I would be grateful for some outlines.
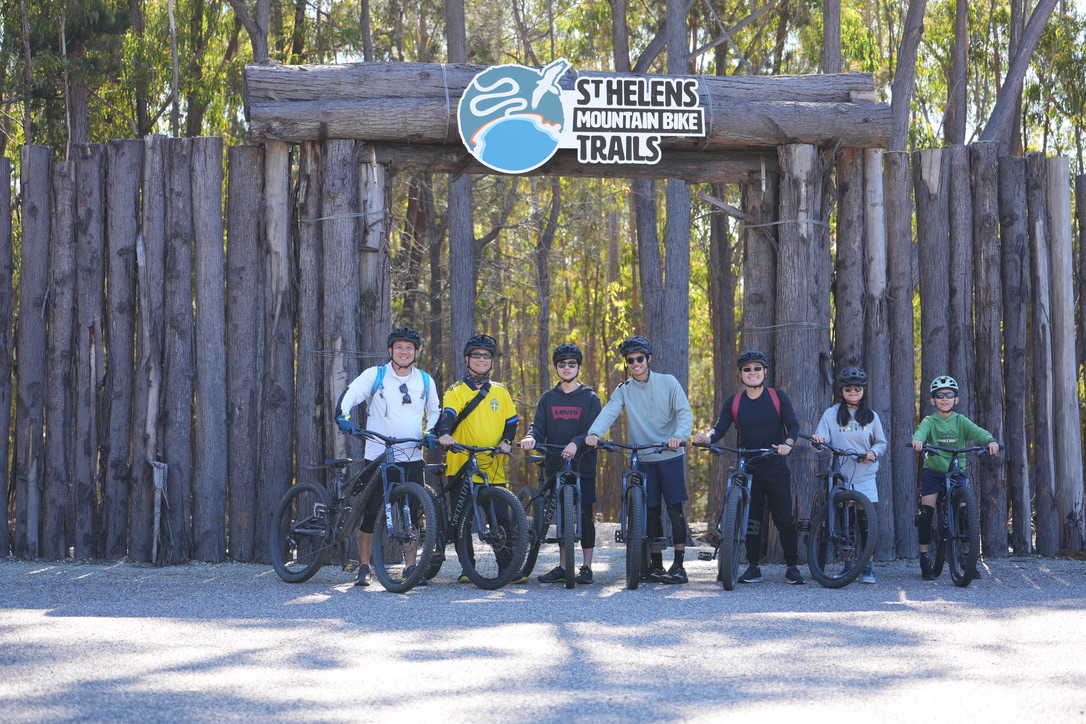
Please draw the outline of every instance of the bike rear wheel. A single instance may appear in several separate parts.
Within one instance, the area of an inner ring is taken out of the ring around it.
[[[282,580],[289,583],[300,583],[309,579],[322,567],[332,532],[328,506],[328,494],[322,486],[312,483],[299,483],[291,487],[279,502],[275,515],[270,544],[273,567]]]
[[[374,538],[373,570],[376,577],[386,590],[396,593],[406,592],[419,583],[428,572],[436,541],[436,518],[432,498],[420,484],[410,482],[396,484],[390,492],[388,506],[379,513]],[[410,566],[413,557],[415,566],[408,575],[404,575]]]
[[[575,588],[575,547],[576,541],[575,537],[576,529],[575,490],[570,486],[566,485],[559,488],[562,529],[559,533],[559,538],[562,551],[562,565],[565,571],[565,588],[570,589]]]
[[[634,484],[629,487],[627,493],[626,581],[627,589],[634,590],[638,588],[643,570],[646,542],[646,519],[644,495],[644,490],[640,485]]]
[[[857,579],[870,561],[874,551],[877,533],[873,506],[867,497],[855,490],[839,490],[816,513],[811,522],[811,529],[808,539],[808,566],[812,577],[821,585],[828,588],[842,588]],[[835,530],[831,531],[831,515]],[[866,516],[866,531],[862,518]]]
[[[951,489],[949,505],[949,513],[954,516],[954,525],[947,533],[947,556],[952,580],[956,586],[965,587],[974,579],[979,555],[979,515],[975,494],[971,488],[960,485]]]
[[[724,589],[730,591],[734,589],[738,580],[741,551],[745,540],[746,527],[744,518],[743,489],[736,485],[730,485],[726,493],[721,526],[721,544],[718,553],[718,575]]]
[[[517,496],[525,512],[529,534],[529,543],[523,570],[524,575],[529,576],[532,572],[536,563],[539,551],[546,535],[543,500],[539,495],[538,489],[532,485],[526,485],[518,491]]]
[[[482,519],[476,521],[476,507],[468,503],[460,520],[456,543],[457,554],[466,575],[478,587],[488,590],[496,589],[505,585],[522,570],[529,541],[528,524],[524,509],[513,493],[504,487],[486,486],[478,489],[477,506]]]
[[[426,580],[432,580],[439,572],[445,560],[445,552],[447,545],[447,539],[448,517],[444,497],[438,494],[436,490],[429,484],[424,484],[424,488],[431,499],[434,507],[434,525],[435,533],[434,550],[425,574]]]

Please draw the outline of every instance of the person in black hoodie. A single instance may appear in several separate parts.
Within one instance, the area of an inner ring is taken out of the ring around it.
[[[559,452],[548,452],[546,463],[546,475],[552,475],[569,459],[576,458],[576,465],[581,477],[581,519],[583,564],[575,579],[578,584],[591,584],[593,580],[591,564],[595,540],[593,505],[595,501],[596,450],[583,444],[590,425],[600,412],[602,406],[599,398],[593,389],[577,381],[584,355],[576,344],[564,343],[555,348],[552,357],[560,382],[541,396],[528,435],[519,443],[523,450],[532,450],[537,442],[567,446]],[[565,571],[562,566],[556,566],[553,570],[537,578],[542,583],[564,583],[567,575],[573,575],[572,571]]]

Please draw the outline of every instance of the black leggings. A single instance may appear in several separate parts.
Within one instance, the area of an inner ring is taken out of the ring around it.
[[[581,549],[591,549],[595,548],[596,538],[595,522],[593,511],[593,504],[581,504]]]
[[[785,560],[788,565],[793,566],[798,563],[798,536],[792,512],[791,478],[790,471],[784,461],[772,461],[772,467],[764,467],[752,473],[751,496],[748,530],[746,545],[748,561],[756,566],[760,560],[762,546],[761,523],[767,502],[770,513],[779,533]]]
[[[384,502],[383,493],[380,487],[380,469],[378,469],[375,476],[378,487],[370,498],[363,514],[360,526],[360,531],[367,534],[372,534],[378,517]],[[398,463],[404,470],[408,482],[423,483],[424,461],[418,460]],[[389,467],[388,472],[390,481],[399,482],[399,469]],[[419,511],[412,511],[412,516],[417,516]]]

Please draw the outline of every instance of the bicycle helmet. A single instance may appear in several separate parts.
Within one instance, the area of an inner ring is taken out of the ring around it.
[[[557,346],[554,350],[552,356],[552,363],[556,365],[559,361],[571,359],[575,360],[579,364],[583,362],[583,353],[577,345],[570,343],[564,343]]]
[[[852,385],[867,386],[868,382],[868,377],[866,372],[861,368],[857,366],[849,366],[840,370],[837,377],[837,381],[838,387],[850,386]]]
[[[768,367],[768,362],[764,353],[756,349],[751,349],[741,353],[737,359],[737,367],[741,367],[745,364],[756,362],[760,362],[763,366]]]
[[[496,356],[497,354],[497,344],[495,338],[489,335],[483,334],[476,334],[469,338],[465,345],[463,355],[467,356],[474,350],[482,349],[487,351]]]
[[[949,376],[939,376],[932,381],[930,388],[930,393],[933,394],[938,390],[943,389],[951,389],[956,395],[959,391],[959,387],[958,384],[954,378]]]
[[[629,337],[619,345],[618,350],[621,356],[636,352],[642,352],[648,355],[652,355],[651,345],[648,339],[639,335],[635,335]]]
[[[387,347],[391,348],[396,341],[407,341],[412,343],[417,351],[421,346],[421,339],[419,333],[415,330],[409,327],[401,327],[393,330],[389,333],[387,341]]]

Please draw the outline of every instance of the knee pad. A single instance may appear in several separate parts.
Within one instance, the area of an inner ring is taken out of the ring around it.
[[[931,526],[934,514],[934,507],[922,505],[915,519],[914,523],[918,530],[918,542],[923,545],[929,544],[931,539]]]
[[[650,538],[658,538],[662,536],[663,530],[661,519],[662,506],[651,506],[647,508],[647,533]]]
[[[750,517],[747,524],[747,537],[756,537],[760,535],[761,521]]]
[[[377,515],[376,514],[368,514],[363,514],[360,526],[360,531],[367,534],[371,534],[374,532]]]
[[[683,503],[667,504],[667,510],[672,528],[672,539],[675,544],[685,544],[687,536],[687,526],[683,510]]]

